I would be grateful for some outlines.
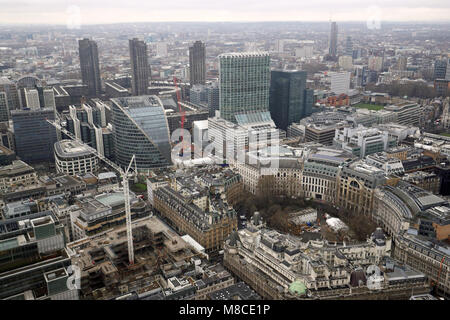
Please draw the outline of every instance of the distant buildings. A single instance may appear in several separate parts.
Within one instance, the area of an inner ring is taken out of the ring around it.
[[[219,110],[220,103],[219,94],[220,91],[219,86],[217,82],[215,82],[207,86],[206,90],[207,98],[207,102],[209,113],[209,117],[213,117],[214,116],[216,111]]]
[[[344,94],[348,94],[348,92],[350,88],[350,72],[333,72],[331,73],[330,74],[330,78],[331,88],[330,86],[331,91],[335,93],[337,95]]]
[[[434,80],[439,79],[446,79],[446,76],[449,58],[443,58],[445,59],[441,59],[435,60],[434,65],[434,71],[433,76]]]
[[[268,53],[261,52],[259,53],[227,53],[219,56],[219,63],[220,115],[223,119],[236,123],[235,115],[256,112],[269,111],[270,70],[270,57]]]
[[[45,108],[40,109],[30,110],[13,110],[11,113],[11,118],[13,122],[15,141],[15,150],[18,157],[24,161],[32,163],[39,162],[53,162],[54,157],[53,150],[53,146],[56,141],[56,130],[45,120],[54,120],[55,116],[53,109]]]
[[[329,46],[329,54],[332,58],[336,58],[337,56],[337,41],[338,29],[337,24],[336,22],[332,22],[331,25],[330,35]]]
[[[25,88],[24,91],[26,103],[26,107],[30,109],[39,109],[40,107],[40,103],[38,90],[36,89],[31,89]]]
[[[9,121],[10,115],[9,111],[8,102],[7,96],[5,92],[0,92],[0,122],[5,122]]]
[[[387,106],[383,109],[393,112],[397,116],[397,120],[395,122],[401,125],[412,126],[418,126],[420,123],[421,114],[420,109],[421,109],[420,105],[411,101],[407,101],[392,105]]]
[[[8,102],[9,109],[12,110],[20,108],[20,100],[18,91],[16,86],[14,82],[5,77],[0,77],[0,92],[4,92],[6,94]]]
[[[450,80],[448,79],[436,79],[434,82],[434,87],[438,96],[446,96],[450,91]]]
[[[148,170],[154,168],[171,166],[171,149],[168,124],[164,109],[161,100],[155,96],[140,96],[138,97],[125,97],[112,99],[113,127],[113,132],[115,151],[115,158],[117,163],[124,167],[128,166],[133,155],[136,155],[136,162],[138,170]]]
[[[206,53],[205,44],[200,41],[196,41],[193,45],[189,47],[189,62],[190,70],[189,68],[190,82],[191,86],[199,84],[205,84],[206,76]]]
[[[191,103],[199,105],[198,104],[206,103],[205,102],[207,101],[207,97],[206,88],[204,85],[192,85],[189,91],[190,101]]]
[[[353,44],[351,36],[347,36],[346,38],[345,51],[345,56],[353,57]]]
[[[88,96],[97,96],[101,94],[102,90],[101,83],[99,62],[97,42],[87,39],[79,40],[79,54],[81,73],[83,84],[88,86]]]
[[[353,69],[353,60],[351,56],[343,55],[345,56],[340,56],[338,60],[339,67],[344,70],[348,71],[352,71]]]
[[[344,127],[344,123],[320,123],[316,124],[312,123],[305,124],[304,133],[304,138],[306,142],[315,142],[320,143],[324,145],[333,145],[333,140],[335,136],[335,131]]]
[[[288,126],[294,122],[298,122],[303,118],[311,114],[313,105],[313,90],[308,90],[306,87],[306,83],[307,73],[304,71],[272,71],[271,74],[270,97],[270,110],[271,116],[278,128],[286,131]]]
[[[397,70],[407,71],[407,57],[405,56],[400,56],[397,61],[397,65],[396,66]]]
[[[56,104],[54,92],[53,88],[45,88],[47,89],[43,89],[43,104],[44,108],[50,108],[56,111]]]
[[[168,52],[167,49],[167,43],[165,42],[160,42],[156,44],[156,53],[158,57],[166,57]]]
[[[132,77],[132,94],[135,96],[146,95],[148,91],[149,82],[150,78],[150,68],[148,62],[147,46],[145,42],[135,38],[130,40],[129,41],[129,46],[131,67]]]
[[[383,68],[383,57],[375,56],[370,56],[368,59],[368,66],[369,70],[374,71],[381,72]]]
[[[375,128],[365,128],[363,125],[356,128],[351,128],[347,127],[336,130],[336,134],[334,140],[334,144],[340,148],[349,152],[361,158],[371,154],[384,151],[389,148],[396,146],[397,143],[395,139],[389,138],[388,132],[379,130]]]

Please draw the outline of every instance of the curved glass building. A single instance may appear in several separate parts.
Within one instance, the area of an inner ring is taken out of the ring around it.
[[[112,115],[113,133],[116,156],[116,162],[123,167],[127,167],[133,155],[136,154],[136,163],[138,170],[146,170],[156,168],[169,166],[172,164],[171,159],[171,148],[168,123],[161,100],[156,96],[148,96],[125,97],[110,99],[113,103],[112,110]]]

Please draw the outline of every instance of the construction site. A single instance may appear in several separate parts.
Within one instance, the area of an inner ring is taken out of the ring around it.
[[[67,246],[73,265],[79,267],[81,272],[81,282],[80,299],[96,299],[107,300],[126,293],[133,292],[140,294],[154,290],[167,288],[167,279],[175,275],[180,274],[194,265],[194,260],[202,259],[202,253],[198,252],[178,235],[156,217],[148,217],[133,223],[133,237],[135,260],[131,265],[128,258],[127,237],[126,227],[110,230],[89,239],[84,239],[70,243]]]

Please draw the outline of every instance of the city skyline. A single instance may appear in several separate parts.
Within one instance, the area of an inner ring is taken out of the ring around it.
[[[410,1],[402,0],[392,1],[382,0],[372,3],[356,3],[348,0],[336,2],[329,0],[323,0],[312,3],[306,3],[289,0],[282,0],[275,3],[267,1],[250,1],[243,3],[233,0],[229,2],[227,8],[219,1],[204,2],[197,0],[188,2],[177,0],[168,3],[160,0],[144,3],[134,0],[124,3],[117,1],[93,1],[77,0],[64,3],[54,0],[46,0],[38,2],[26,0],[20,2],[7,0],[2,5],[2,11],[0,17],[1,24],[67,24],[69,20],[74,19],[85,25],[117,23],[187,21],[229,22],[294,21],[327,21],[331,20],[339,22],[376,20],[405,22],[410,21],[450,22],[450,4],[446,1],[438,0],[430,1],[425,5],[420,1]]]
[[[366,2],[319,0],[318,4],[289,0],[251,0],[247,3],[191,0],[152,1],[83,0],[58,1],[4,0],[0,17],[0,273],[0,300],[52,300],[144,301],[160,305],[166,316],[213,317],[222,314],[227,316],[279,314],[271,300],[302,303],[335,300],[450,300],[450,23],[437,23],[439,16],[447,22],[450,5],[439,0],[432,0],[423,6],[416,0]],[[202,22],[155,22],[169,18]],[[406,19],[410,22],[388,22],[389,18]],[[21,21],[48,25],[18,25]],[[164,300],[180,304],[166,308]],[[213,299],[223,301],[208,308]],[[202,299],[205,307],[194,307]]]

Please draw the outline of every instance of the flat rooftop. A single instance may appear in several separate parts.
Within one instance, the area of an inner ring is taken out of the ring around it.
[[[57,142],[56,142],[54,146],[56,152],[59,157],[75,157],[86,156],[92,154],[92,152],[89,148],[82,144],[76,141],[68,140],[62,140]]]

